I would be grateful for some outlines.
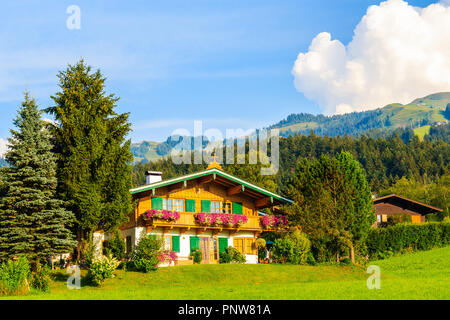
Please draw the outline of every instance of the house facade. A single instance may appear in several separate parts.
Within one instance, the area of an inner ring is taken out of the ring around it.
[[[218,163],[212,163],[207,170],[163,181],[159,172],[147,172],[147,184],[130,190],[136,203],[136,207],[129,217],[129,222],[120,227],[122,236],[125,240],[127,252],[131,252],[142,236],[152,235],[162,240],[164,249],[177,252],[178,258],[177,264],[193,264],[189,254],[196,248],[202,252],[202,263],[218,263],[220,252],[229,246],[234,247],[246,257],[247,263],[258,263],[258,256],[255,240],[265,231],[275,230],[273,226],[264,226],[258,211],[264,208],[276,209],[279,205],[292,203],[292,201],[279,195],[224,172]],[[94,241],[97,245],[98,250],[101,250],[101,244],[110,239],[111,235],[99,231],[94,233]]]
[[[376,214],[376,225],[381,225],[387,222],[389,216],[401,214],[402,215],[406,214],[411,216],[411,223],[420,223],[426,221],[426,215],[433,213],[442,212],[442,209],[438,208],[396,194],[392,194],[374,199],[374,207]]]

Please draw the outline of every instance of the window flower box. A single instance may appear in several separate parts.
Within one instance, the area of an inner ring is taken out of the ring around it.
[[[165,210],[161,210],[151,209],[152,210],[147,210],[143,215],[144,220],[148,221],[156,218],[164,221],[171,222],[176,221],[180,219],[180,215],[178,212],[174,211],[175,212]]]
[[[248,222],[248,217],[244,215],[235,214],[219,213],[199,213],[195,215],[195,220],[199,225],[206,226],[213,226],[230,227],[238,228],[244,224]]]
[[[278,215],[265,215],[261,217],[260,218],[261,223],[265,229],[278,228],[286,228],[288,225],[288,221],[287,217]]]

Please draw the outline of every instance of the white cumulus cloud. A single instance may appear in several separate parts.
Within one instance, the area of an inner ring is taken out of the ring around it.
[[[0,139],[0,158],[2,158],[6,152],[7,148],[7,141],[2,139],[1,137]]]
[[[301,92],[309,99],[317,102],[327,114],[343,113],[373,109],[395,102],[408,103],[416,98],[433,93],[450,90],[450,0],[432,4],[425,8],[414,7],[401,0],[389,0],[378,5],[370,6],[355,29],[351,42],[347,45],[332,38],[330,33],[324,32],[319,34],[313,39],[308,52],[299,54],[292,70],[296,89]]]

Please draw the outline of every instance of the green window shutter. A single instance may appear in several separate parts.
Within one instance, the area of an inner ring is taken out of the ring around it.
[[[211,209],[211,201],[209,200],[201,200],[201,212],[210,213]]]
[[[233,214],[243,214],[243,210],[242,203],[237,202],[233,202],[233,204],[232,208]]]
[[[161,210],[162,208],[162,198],[160,197],[153,197],[152,200],[152,209],[156,209]]]
[[[195,212],[195,200],[191,199],[186,199],[186,205],[185,203],[186,208],[186,212]]]
[[[154,234],[149,234],[149,238],[155,240],[156,240],[156,235]]]
[[[190,249],[191,253],[194,249],[199,249],[200,245],[199,244],[199,237],[197,236],[190,236]]]
[[[180,236],[174,236],[176,235],[172,236],[172,251],[178,252],[179,254],[180,250]]]
[[[225,251],[225,250],[228,246],[228,238],[219,238],[219,253]]]

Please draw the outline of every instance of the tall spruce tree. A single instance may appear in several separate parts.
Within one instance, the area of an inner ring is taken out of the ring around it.
[[[323,155],[318,159],[311,161],[304,159],[299,160],[295,171],[287,186],[287,193],[295,203],[288,209],[292,220],[302,226],[303,231],[310,236],[316,257],[321,261],[329,260],[335,257],[338,261],[341,252],[348,251],[354,261],[354,248],[360,249],[371,226],[375,221],[375,216],[372,210],[372,204],[371,193],[365,175],[357,161],[348,153],[344,152],[333,158]]]
[[[57,123],[52,129],[55,139],[55,150],[58,155],[58,175],[59,185],[58,189],[62,197],[70,203],[70,208],[76,214],[78,240],[88,239],[92,232],[98,229],[109,231],[114,229],[127,220],[128,215],[132,209],[132,201],[129,190],[132,186],[131,181],[131,163],[133,158],[130,149],[131,140],[126,140],[126,135],[130,132],[129,113],[117,114],[115,110],[118,99],[112,94],[106,95],[105,90],[105,79],[98,69],[95,73],[82,60],[74,65],[69,65],[67,69],[58,74],[60,91],[51,97],[56,104],[46,110],[54,116]]]
[[[19,109],[14,124],[18,130],[10,129],[12,136],[9,140],[9,148],[5,156],[10,167],[3,167],[0,182],[0,256],[2,260],[15,256],[26,255],[35,264],[42,258],[72,251],[76,243],[73,239],[73,235],[68,228],[74,221],[74,216],[72,212],[65,209],[63,201],[56,198],[57,181],[56,176],[56,158],[52,151],[49,133],[41,119],[41,112],[33,99],[26,92],[24,101]]]

